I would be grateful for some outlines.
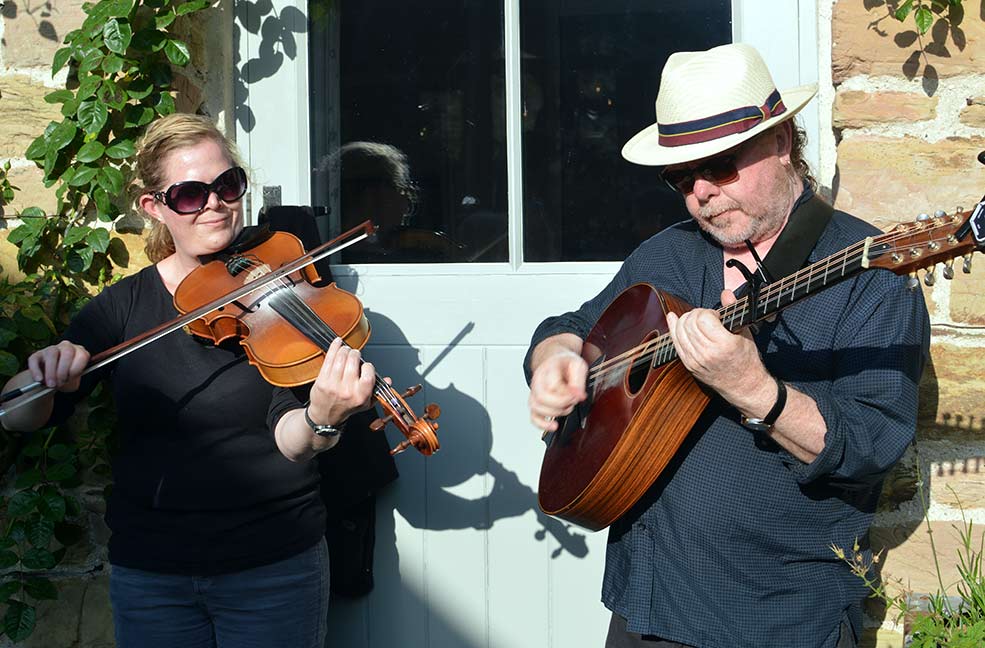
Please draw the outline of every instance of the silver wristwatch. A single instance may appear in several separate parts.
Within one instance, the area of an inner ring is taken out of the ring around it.
[[[305,405],[303,412],[305,420],[315,434],[324,437],[337,437],[341,435],[345,427],[345,422],[340,423],[337,427],[329,424],[317,424],[309,417],[308,410],[310,403]]]

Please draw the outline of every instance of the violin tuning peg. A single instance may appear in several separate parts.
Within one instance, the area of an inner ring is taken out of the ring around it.
[[[916,272],[913,272],[908,275],[907,286],[911,291],[916,290],[919,286],[919,279]]]
[[[390,455],[393,456],[401,453],[413,444],[408,440],[401,441],[396,447],[390,450]]]
[[[419,392],[422,388],[422,384],[418,384],[408,388],[402,395],[402,398],[408,398],[414,395]]]
[[[424,408],[424,412],[425,418],[432,422],[440,417],[441,411],[440,406],[434,403],[430,403]],[[438,426],[435,424],[435,429]]]
[[[949,280],[953,279],[954,275],[953,265],[954,261],[953,259],[949,259],[945,264],[942,273],[945,279]]]
[[[924,281],[925,285],[929,287],[934,285],[936,280],[935,271],[935,266],[930,266],[932,267],[927,268],[924,277]]]
[[[963,273],[967,274],[971,274],[972,264],[972,254],[970,253],[963,256],[963,260],[962,269]]]
[[[391,422],[393,417],[390,415],[385,416],[387,417],[378,418],[373,421],[369,426],[370,430],[374,432],[378,432],[384,429],[387,423]]]

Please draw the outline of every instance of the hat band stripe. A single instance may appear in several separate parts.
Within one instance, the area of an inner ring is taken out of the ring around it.
[[[658,124],[659,142],[661,146],[670,147],[701,143],[746,131],[773,117],[787,112],[779,92],[775,88],[761,107],[747,106],[702,119],[672,124]]]

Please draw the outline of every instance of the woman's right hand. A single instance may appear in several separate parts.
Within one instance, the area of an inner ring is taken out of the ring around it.
[[[90,353],[83,347],[64,340],[57,344],[42,349],[32,354],[28,359],[28,371],[33,379],[47,387],[63,392],[73,392],[79,389],[80,379],[90,359]]]
[[[4,394],[36,382],[55,390],[65,392],[72,392],[79,389],[81,377],[89,361],[90,354],[84,347],[65,341],[47,347],[32,354],[28,359],[28,368],[20,372],[7,381],[2,390]],[[35,430],[42,426],[51,416],[54,400],[50,393],[39,398],[31,398],[31,391],[23,395],[0,404],[0,424],[7,430],[25,432]],[[22,405],[18,401],[32,399]]]

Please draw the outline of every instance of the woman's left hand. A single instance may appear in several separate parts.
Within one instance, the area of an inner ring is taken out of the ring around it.
[[[344,345],[340,338],[336,338],[326,352],[320,372],[311,388],[308,415],[314,423],[338,426],[354,413],[368,409],[371,403],[376,377],[375,369],[371,363],[362,363],[360,351]]]

